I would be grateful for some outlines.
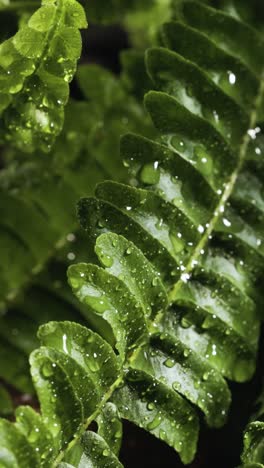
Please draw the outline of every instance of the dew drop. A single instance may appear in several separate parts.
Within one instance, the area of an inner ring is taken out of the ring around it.
[[[162,418],[160,414],[157,414],[153,420],[147,425],[148,430],[151,430],[149,431],[156,429],[159,425],[160,427],[161,421],[162,423]]]
[[[140,173],[140,178],[141,180],[144,184],[153,185],[158,183],[160,178],[160,172],[158,167],[159,165],[158,161],[154,161],[156,162],[144,165]]]
[[[175,365],[175,361],[173,359],[169,358],[165,360],[164,365],[169,368],[171,368]]]
[[[233,72],[229,71],[228,72],[228,76],[229,82],[232,86],[233,85],[236,83],[236,76]]]
[[[151,402],[147,404],[147,408],[149,411],[153,411],[155,408],[155,404],[152,402]]]
[[[156,278],[153,278],[152,282],[152,286],[154,286],[154,287],[158,285],[159,280],[158,277],[154,277]]]
[[[51,362],[46,362],[42,365],[41,370],[41,372],[44,378],[48,378],[52,376],[54,373],[54,369]]]

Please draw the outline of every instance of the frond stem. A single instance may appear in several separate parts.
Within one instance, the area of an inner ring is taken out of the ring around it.
[[[82,426],[76,436],[72,439],[68,445],[65,450],[61,450],[57,457],[53,463],[51,468],[56,468],[63,459],[67,452],[69,452],[77,443],[88,428],[91,423],[95,420],[100,413],[104,406],[108,401],[111,397],[115,390],[122,384],[123,380],[123,374],[118,377],[105,394],[101,401],[95,410],[89,417]]]
[[[259,90],[254,103],[250,117],[248,130],[244,136],[242,142],[238,155],[238,162],[235,169],[226,183],[223,193],[214,211],[213,216],[202,237],[196,246],[193,253],[189,259],[184,271],[185,278],[189,278],[199,258],[203,253],[206,246],[214,230],[219,219],[222,214],[235,186],[237,179],[246,159],[248,147],[251,140],[251,138],[249,130],[255,127],[257,123],[258,110],[262,102],[264,94],[264,71],[261,76]],[[169,301],[172,303],[177,300],[177,294],[184,281],[180,278],[174,285],[169,294]]]

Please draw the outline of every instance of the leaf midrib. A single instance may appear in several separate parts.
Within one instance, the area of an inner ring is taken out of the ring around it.
[[[233,192],[236,182],[246,160],[248,147],[251,140],[249,133],[249,130],[255,127],[257,123],[258,110],[262,102],[264,94],[264,70],[261,76],[259,89],[250,116],[248,129],[243,138],[238,154],[238,162],[234,170],[225,185],[225,188],[213,212],[213,216],[210,221],[203,235],[194,250],[188,261],[184,270],[184,274],[190,277],[211,236],[215,229],[217,223],[225,210],[227,203]],[[174,303],[177,299],[177,294],[184,281],[180,278],[171,289],[168,296],[170,303]]]
[[[55,4],[56,11],[55,9],[52,24],[53,22],[53,26],[47,32],[45,36],[45,43],[42,54],[41,55],[37,61],[37,65],[35,70],[33,74],[37,73],[49,50],[51,46],[51,38],[54,36],[60,25],[62,16],[65,6],[63,2],[65,0],[58,0],[59,4],[58,2],[57,8]]]

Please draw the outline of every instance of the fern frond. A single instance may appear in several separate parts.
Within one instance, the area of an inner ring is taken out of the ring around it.
[[[147,54],[147,66],[157,91],[148,93],[145,102],[155,125],[163,135],[158,143],[132,135],[122,138],[121,152],[137,181],[137,188],[106,181],[96,188],[96,199],[83,199],[79,204],[79,219],[91,238],[96,239],[102,232],[113,231],[133,242],[154,265],[167,287],[171,307],[159,314],[152,325],[157,327],[153,337],[137,353],[134,380],[143,387],[146,379],[158,380],[199,406],[204,412],[210,425],[222,425],[228,405],[228,398],[221,375],[239,381],[247,380],[253,375],[259,328],[259,322],[254,302],[256,295],[254,283],[260,269],[263,252],[262,228],[263,224],[262,185],[251,157],[252,141],[259,154],[257,119],[263,114],[262,40],[253,30],[225,14],[194,2],[183,2],[176,10],[184,22],[170,23],[163,28],[163,41],[171,50],[163,48],[151,49]],[[148,429],[135,408],[143,398],[136,390],[132,391],[128,389],[119,391],[118,405],[123,416]],[[198,375],[190,374],[187,385],[187,361],[183,351],[199,361],[190,363],[190,370],[197,369]],[[162,438],[162,412],[156,420],[157,426],[150,430]],[[252,84],[249,99],[245,88],[244,71]],[[257,59],[253,59],[248,46],[249,42],[256,44]],[[85,288],[80,280],[78,296],[85,301]],[[211,375],[211,390],[205,388],[207,374]],[[114,260],[116,255],[105,249],[105,257],[110,256]],[[216,410],[211,407],[211,399],[215,401],[219,397]],[[255,201],[250,193],[252,189],[257,195]],[[180,456],[186,461],[183,448]],[[198,356],[205,356],[201,363]],[[124,402],[132,400],[131,406]],[[238,40],[243,33],[243,42]],[[204,54],[205,47],[210,53]],[[145,414],[140,406],[140,414]]]
[[[256,281],[262,269],[263,245],[263,204],[260,155],[258,118],[263,114],[263,96],[264,92],[262,40],[254,30],[224,13],[193,1],[176,2],[175,13],[181,21],[164,26],[163,33],[164,46],[147,52],[147,68],[156,88],[145,97],[146,106],[161,136],[156,142],[131,134],[122,139],[121,152],[133,175],[133,185],[105,182],[97,186],[96,197],[81,199],[78,206],[79,219],[92,241],[101,264],[79,264],[69,267],[69,280],[74,292],[92,315],[101,317],[112,329],[115,351],[105,340],[78,324],[53,322],[40,328],[39,335],[42,346],[31,354],[31,370],[41,406],[40,434],[45,432],[51,448],[50,453],[16,426],[3,421],[0,426],[7,457],[12,457],[18,466],[31,466],[58,466],[62,460],[77,467],[81,456],[86,457],[83,436],[97,440],[97,435],[84,435],[92,422],[98,420],[107,403],[115,404],[117,414],[132,421],[175,448],[184,463],[190,462],[195,453],[199,429],[199,421],[196,406],[203,411],[208,425],[218,427],[225,422],[230,402],[230,393],[225,377],[240,382],[250,379],[254,371],[259,332]],[[217,55],[217,63],[212,63],[213,54],[208,54],[208,66],[203,63],[203,54],[189,57],[194,38],[196,50],[206,46]],[[245,94],[244,70],[252,83],[250,100]],[[181,43],[173,39],[180,27],[186,40]],[[116,452],[108,444],[106,457],[115,457]],[[104,463],[102,451],[96,464]],[[256,52],[256,59],[250,53],[253,46]],[[23,461],[19,457],[23,446]]]
[[[43,1],[42,6],[31,16],[27,24],[22,26],[15,36],[0,45],[0,69],[1,121],[0,138],[2,142],[7,142],[26,152],[32,152],[37,149],[48,152],[62,128],[64,116],[64,107],[68,100],[69,90],[69,84],[76,70],[76,64],[81,52],[81,38],[79,29],[87,26],[85,14],[80,4],[75,0]]]

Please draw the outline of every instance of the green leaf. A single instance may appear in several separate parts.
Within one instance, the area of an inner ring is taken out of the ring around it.
[[[146,325],[141,307],[129,292],[127,288],[120,279],[116,278],[97,266],[90,264],[79,264],[70,266],[68,271],[69,281],[72,288],[78,299],[91,309],[91,311],[102,316],[111,326],[116,340],[116,347],[123,357],[134,347],[143,340],[146,333]]]
[[[188,25],[206,34],[220,46],[220,48],[226,50],[233,55],[240,58],[253,72],[257,74],[261,73],[263,65],[263,60],[262,47],[263,41],[260,35],[256,31],[246,24],[237,20],[226,14],[215,10],[199,3],[200,2],[192,1],[181,1],[177,12],[177,6],[175,13]],[[254,54],[251,53],[250,43],[254,43]]]
[[[77,468],[82,468],[86,467],[93,468],[122,468],[123,465],[119,462],[115,455],[109,449],[108,445],[101,436],[91,431],[87,431],[82,438],[81,444],[82,450],[82,454],[79,463],[74,465],[66,463],[61,463],[57,466],[60,468],[74,468],[74,466]]]
[[[98,430],[98,435],[102,437],[107,443],[110,448],[114,454],[118,456],[122,440],[122,432],[123,434],[122,423],[118,411],[115,405],[110,402],[106,404],[97,418]]]
[[[42,326],[39,330],[39,337],[43,345],[53,348],[62,353],[67,349],[67,354],[78,362],[90,376],[94,382],[94,386],[100,393],[108,389],[118,375],[118,366],[114,352],[108,344],[98,335],[82,326],[68,322],[50,322]],[[95,373],[100,370],[100,376]],[[69,345],[66,343],[69,339]]]
[[[16,412],[16,421],[15,425],[1,419],[0,423],[1,443],[1,460],[4,466],[41,466],[45,467],[58,465],[67,445],[74,440],[73,446],[80,441],[81,454],[79,467],[91,463],[96,467],[121,466],[114,453],[118,451],[122,432],[118,415],[114,405],[107,403],[106,395],[111,394],[119,383],[119,368],[117,359],[111,347],[99,336],[79,325],[65,322],[51,322],[40,328],[39,333],[42,342],[46,345],[33,352],[30,359],[32,376],[41,406],[41,415],[35,412],[32,408],[25,406],[19,407]],[[88,426],[90,417],[97,414],[95,409],[97,405],[101,406],[102,412],[98,420],[99,429],[98,434],[88,432],[83,437],[83,428]],[[12,445],[16,446],[12,452]],[[105,435],[106,441],[101,437]]]
[[[117,405],[122,416],[127,419],[142,427],[170,445],[179,453],[184,463],[189,463],[193,458],[196,448],[198,429],[198,424],[197,417],[194,410],[185,399],[176,393],[169,390],[162,383],[150,378],[146,372],[137,371],[129,371],[126,380],[126,385],[116,392],[114,396],[114,400]]]
[[[257,421],[249,424],[245,432],[244,439],[244,450],[242,456],[242,461],[244,464],[243,466],[247,467],[247,468],[251,466],[262,467],[264,463],[264,423]]]
[[[84,453],[81,459],[80,463],[79,468],[87,466],[91,466],[91,468],[122,468],[123,465],[119,462],[115,455],[110,451],[108,446],[104,439],[97,434],[90,431],[88,431],[84,436],[82,440],[82,444],[84,448]]]
[[[30,445],[36,454],[36,455],[40,454],[43,461],[39,458],[38,463],[44,466],[48,467],[52,456],[52,449],[53,441],[52,436],[50,431],[48,431],[40,415],[29,406],[22,406],[17,408],[16,413],[16,426],[19,430],[27,439]]]
[[[133,366],[144,371],[163,382],[163,384],[181,394],[201,409],[205,414],[208,424],[214,426],[222,426],[226,420],[228,408],[230,403],[230,393],[225,381],[217,371],[213,369],[206,359],[194,352],[180,341],[172,337],[164,335],[152,337],[149,344],[141,349],[134,362]]]
[[[38,466],[38,457],[36,452],[35,452],[27,441],[26,437],[17,429],[15,425],[8,421],[0,420],[0,428],[1,444],[0,453],[1,465],[6,468],[26,468],[30,466]]]
[[[172,50],[177,52],[189,60],[196,63],[200,67],[205,70],[215,84],[226,94],[232,98],[246,110],[251,105],[258,88],[258,81],[253,72],[251,72],[243,62],[226,51],[220,48],[203,33],[185,24],[176,22],[165,24],[163,28],[163,38],[166,45]]]
[[[69,84],[75,72],[76,64],[81,52],[81,40],[79,29],[87,26],[84,12],[77,0],[59,0],[58,2],[52,1],[48,3],[43,1],[42,5],[30,18],[27,25],[22,26],[15,36],[1,44],[0,48],[1,116],[1,128],[0,137],[3,142],[9,142],[22,151],[29,152],[39,149],[48,153],[57,136],[61,132],[64,118],[64,107],[68,100]]]
[[[134,244],[123,237],[110,232],[109,234],[103,234],[96,240],[95,251],[100,261],[106,270],[114,276],[122,280],[144,310],[146,317],[154,317],[161,311],[167,308],[167,298],[166,291],[161,281],[157,272],[150,263],[146,259],[140,250],[136,248]]]

